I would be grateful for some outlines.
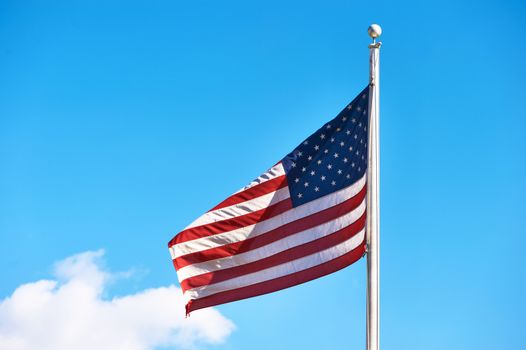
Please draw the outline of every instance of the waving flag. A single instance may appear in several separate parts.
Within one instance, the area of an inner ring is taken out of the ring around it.
[[[361,258],[365,252],[366,196],[366,178],[368,147],[368,88],[366,88],[332,120],[320,128],[274,166],[251,183],[229,197],[196,220],[173,238],[168,245],[186,301],[186,312],[272,292],[289,287],[332,273],[349,265]]]

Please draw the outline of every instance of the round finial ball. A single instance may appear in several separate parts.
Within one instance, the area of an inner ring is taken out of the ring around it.
[[[369,36],[374,39],[378,38],[382,34],[382,30],[380,26],[376,24],[373,24],[369,26],[368,31]]]

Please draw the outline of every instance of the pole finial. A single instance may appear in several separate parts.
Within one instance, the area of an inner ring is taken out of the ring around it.
[[[373,43],[375,43],[377,38],[382,34],[382,30],[380,26],[377,24],[371,24],[368,29],[368,33],[371,38],[373,39]]]

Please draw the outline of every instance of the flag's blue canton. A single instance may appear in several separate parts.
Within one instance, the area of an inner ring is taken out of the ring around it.
[[[367,167],[368,123],[368,86],[335,118],[326,124],[297,147],[282,160],[289,186],[291,199],[294,207],[298,206],[346,187],[354,183],[364,175]]]

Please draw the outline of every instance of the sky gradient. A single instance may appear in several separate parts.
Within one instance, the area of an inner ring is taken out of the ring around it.
[[[526,79],[526,4],[522,1],[377,1],[373,4],[349,1],[183,2],[161,0],[151,3],[132,1],[4,1],[0,3],[0,240],[0,300],[6,300],[21,284],[60,277],[53,264],[77,253],[106,251],[98,266],[87,262],[89,269],[128,273],[105,286],[101,301],[178,283],[166,245],[173,235],[207,210],[266,170],[350,102],[368,84],[368,24],[375,22],[383,26],[381,57],[381,340],[383,349],[519,349],[525,345],[526,246],[526,142],[525,83]],[[364,349],[365,340],[365,260],[346,269],[315,281],[277,293],[221,306],[216,309],[236,326],[220,343],[198,342],[193,346],[205,349]],[[8,330],[0,307],[0,339]]]

